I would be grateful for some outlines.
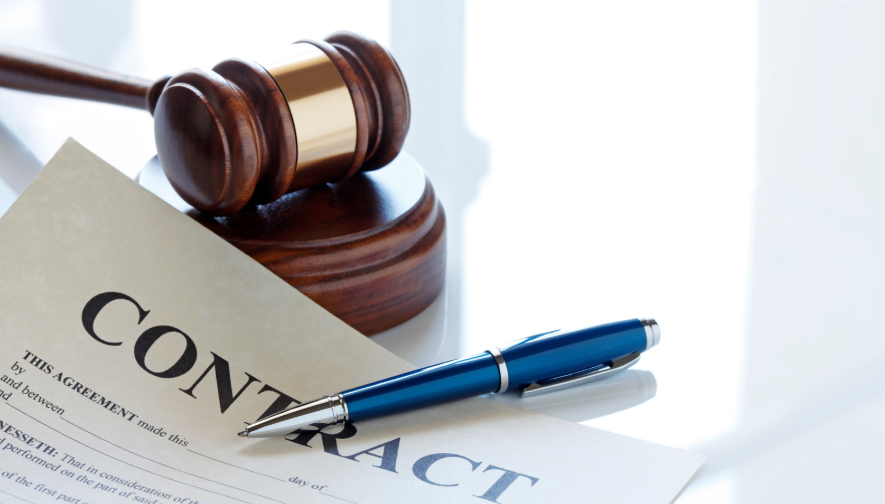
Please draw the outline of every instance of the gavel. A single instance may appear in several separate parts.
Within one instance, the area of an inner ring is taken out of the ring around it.
[[[160,163],[171,185],[188,204],[211,215],[231,215],[249,204],[267,204],[290,192],[319,184],[344,180],[361,170],[377,170],[392,161],[401,149],[410,125],[410,104],[405,80],[394,58],[377,41],[342,30],[320,41],[302,40],[283,48],[278,54],[256,61],[233,58],[220,62],[209,71],[191,69],[153,81],[121,75],[61,59],[0,46],[0,87],[103,102],[144,109],[153,114],[156,146]]]

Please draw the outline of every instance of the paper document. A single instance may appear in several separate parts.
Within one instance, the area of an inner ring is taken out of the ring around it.
[[[270,412],[413,369],[410,365],[361,335],[245,255],[142,188],[70,139],[0,221],[0,503],[142,503],[173,504],[244,503],[408,503],[495,502],[504,504],[586,502],[665,504],[672,501],[701,465],[703,456],[590,428],[479,398],[365,422],[300,430],[284,438],[244,439],[236,435],[245,425]]]

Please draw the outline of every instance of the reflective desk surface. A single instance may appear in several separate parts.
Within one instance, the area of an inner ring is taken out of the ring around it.
[[[868,501],[876,495],[885,446],[885,339],[876,314],[885,301],[885,130],[884,3],[873,1],[723,1],[547,3],[542,14],[534,6],[488,1],[427,4],[404,0],[224,5],[163,2],[0,1],[0,41],[151,79],[305,38],[320,38],[340,28],[359,31],[389,46],[403,69],[411,93],[414,117],[406,149],[427,169],[449,216],[447,290],[419,317],[372,339],[418,366],[473,354],[499,342],[556,328],[651,316],[661,323],[663,340],[633,369],[615,379],[529,402],[508,395],[497,399],[595,427],[707,454],[707,462],[677,502],[755,503]],[[154,153],[151,117],[136,110],[3,90],[0,95],[0,213],[69,135],[133,177]]]

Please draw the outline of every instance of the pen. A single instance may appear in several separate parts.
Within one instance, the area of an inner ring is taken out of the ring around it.
[[[242,437],[266,437],[287,435],[299,428],[315,423],[338,423],[347,420],[355,422],[494,392],[522,389],[522,396],[527,397],[570,387],[598,379],[628,368],[638,361],[640,353],[658,344],[660,340],[660,328],[654,319],[632,319],[576,330],[559,330],[528,337],[486,351],[477,355],[430,366],[324,397],[268,416],[248,426],[238,433]]]

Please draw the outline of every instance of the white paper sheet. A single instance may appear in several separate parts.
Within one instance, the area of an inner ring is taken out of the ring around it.
[[[701,455],[617,435],[478,398],[367,422],[303,431],[280,439],[238,439],[236,432],[274,406],[311,399],[409,370],[411,366],[353,330],[239,251],[143,189],[70,139],[0,221],[0,462],[0,502],[61,503],[281,503],[498,502],[504,504],[539,502],[669,503],[703,463]]]

